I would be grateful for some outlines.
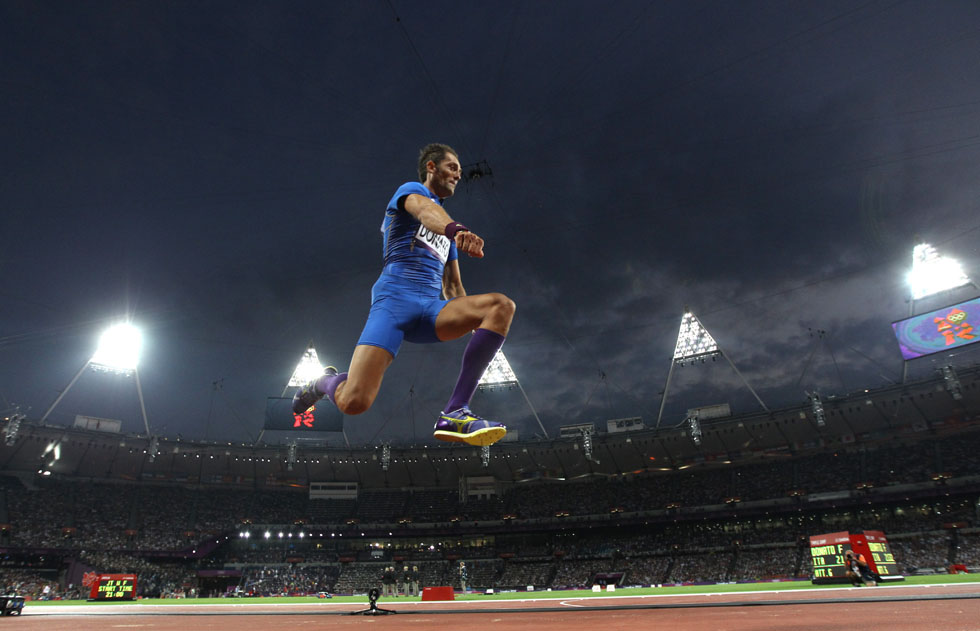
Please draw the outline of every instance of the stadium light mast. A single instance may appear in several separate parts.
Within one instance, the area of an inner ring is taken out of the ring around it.
[[[150,432],[144,399],[137,369],[142,348],[142,335],[138,328],[128,321],[111,326],[101,335],[96,351],[77,373],[40,419],[42,424],[89,367],[98,372],[108,372],[126,376],[134,375],[146,435],[150,437]]]
[[[502,351],[498,350],[477,385],[480,390],[492,390],[498,387],[506,387],[517,386],[536,420],[545,438],[550,438],[533,406]]]
[[[703,361],[708,358],[712,358],[719,355],[726,359],[736,374],[760,404],[767,413],[769,409],[740,373],[735,365],[693,313],[688,310],[683,315],[680,326],[673,356],[667,378],[655,427],[655,431],[659,429],[668,394],[673,371],[676,365],[694,361],[699,359]],[[700,423],[697,424],[698,437],[700,440]]]
[[[301,387],[310,381],[323,375],[324,367],[320,362],[316,351],[311,341],[306,350],[298,363],[285,387],[281,396],[285,396],[286,391],[290,387]]]
[[[940,255],[934,247],[927,243],[921,243],[914,246],[912,256],[912,266],[906,277],[910,292],[908,317],[915,316],[915,301],[923,299],[947,291],[970,285],[977,287],[965,273],[957,260],[947,256]],[[908,375],[908,359],[903,364],[903,371],[902,382],[906,382]]]
[[[324,374],[324,367],[321,363],[314,345],[311,339],[279,396],[284,399],[289,389],[293,387],[301,387]],[[256,446],[262,442],[266,429],[262,428],[254,443]],[[346,434],[342,428],[341,432],[348,447],[350,443]]]
[[[958,261],[949,257],[940,255],[933,246],[926,243],[920,243],[913,248],[913,260],[912,267],[907,275],[907,280],[911,294],[911,302],[925,298],[941,292],[972,284],[971,279],[967,277]]]

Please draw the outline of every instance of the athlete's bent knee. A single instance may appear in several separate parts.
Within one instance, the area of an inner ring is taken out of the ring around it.
[[[516,309],[516,304],[504,294],[497,293],[487,294],[490,299],[489,307],[485,313],[482,321],[480,327],[485,328],[498,333],[504,336],[508,334]]]
[[[367,411],[371,407],[371,402],[365,397],[349,397],[338,401],[337,406],[340,411],[346,415],[357,415]]]
[[[501,316],[511,320],[516,312],[516,303],[507,296],[501,293],[490,294],[493,296],[493,302],[492,309],[498,313]]]
[[[374,397],[364,392],[349,386],[349,382],[344,382],[339,389],[335,398],[338,409],[345,415],[357,415],[365,412],[372,406]]]

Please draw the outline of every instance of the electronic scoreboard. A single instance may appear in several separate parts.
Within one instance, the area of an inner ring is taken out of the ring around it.
[[[98,574],[91,578],[91,588],[89,600],[104,600],[108,601],[125,600],[133,600],[136,596],[136,574]]]
[[[871,569],[881,576],[882,581],[892,581],[905,580],[900,574],[886,538],[882,532],[878,531],[849,532],[843,531],[810,537],[810,551],[813,570],[812,583],[827,583],[850,582],[846,575],[845,554],[850,550],[863,556]]]
[[[868,552],[864,553],[867,560],[871,566],[882,578],[882,580],[905,580],[898,571],[898,567],[887,541],[883,533],[879,531],[863,531],[867,542]]]
[[[816,583],[827,582],[838,582],[835,578],[847,582],[844,558],[845,554],[851,547],[849,534],[847,531],[816,536],[810,538],[810,549],[813,571],[812,581]]]

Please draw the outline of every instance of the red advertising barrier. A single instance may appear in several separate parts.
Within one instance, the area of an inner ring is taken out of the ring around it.
[[[422,601],[454,601],[454,589],[450,586],[440,586],[438,587],[424,587],[422,594]]]

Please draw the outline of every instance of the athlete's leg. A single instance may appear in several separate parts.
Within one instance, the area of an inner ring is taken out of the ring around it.
[[[438,314],[435,324],[436,334],[439,340],[444,341],[456,339],[478,328],[490,330],[502,336],[506,336],[511,325],[516,308],[515,303],[502,293],[489,293],[456,298],[447,303]]]
[[[342,413],[352,415],[363,413],[371,407],[377,395],[385,372],[393,359],[393,354],[385,348],[367,344],[358,344],[355,349],[348,372],[340,373],[332,366],[326,368],[323,375],[309,382],[294,394],[292,406],[293,412],[297,414],[314,406],[321,398],[325,397],[335,404]]]
[[[355,347],[346,379],[334,384],[333,401],[343,414],[354,415],[367,411],[373,403],[379,391],[385,372],[393,360],[392,352],[377,346],[363,344]]]
[[[473,331],[463,355],[461,368],[454,391],[443,411],[448,413],[468,406],[481,377],[497,352],[503,344],[513,318],[516,307],[513,301],[498,292],[457,298],[448,303],[440,312],[436,320],[436,333],[440,340],[454,339],[468,332]]]

